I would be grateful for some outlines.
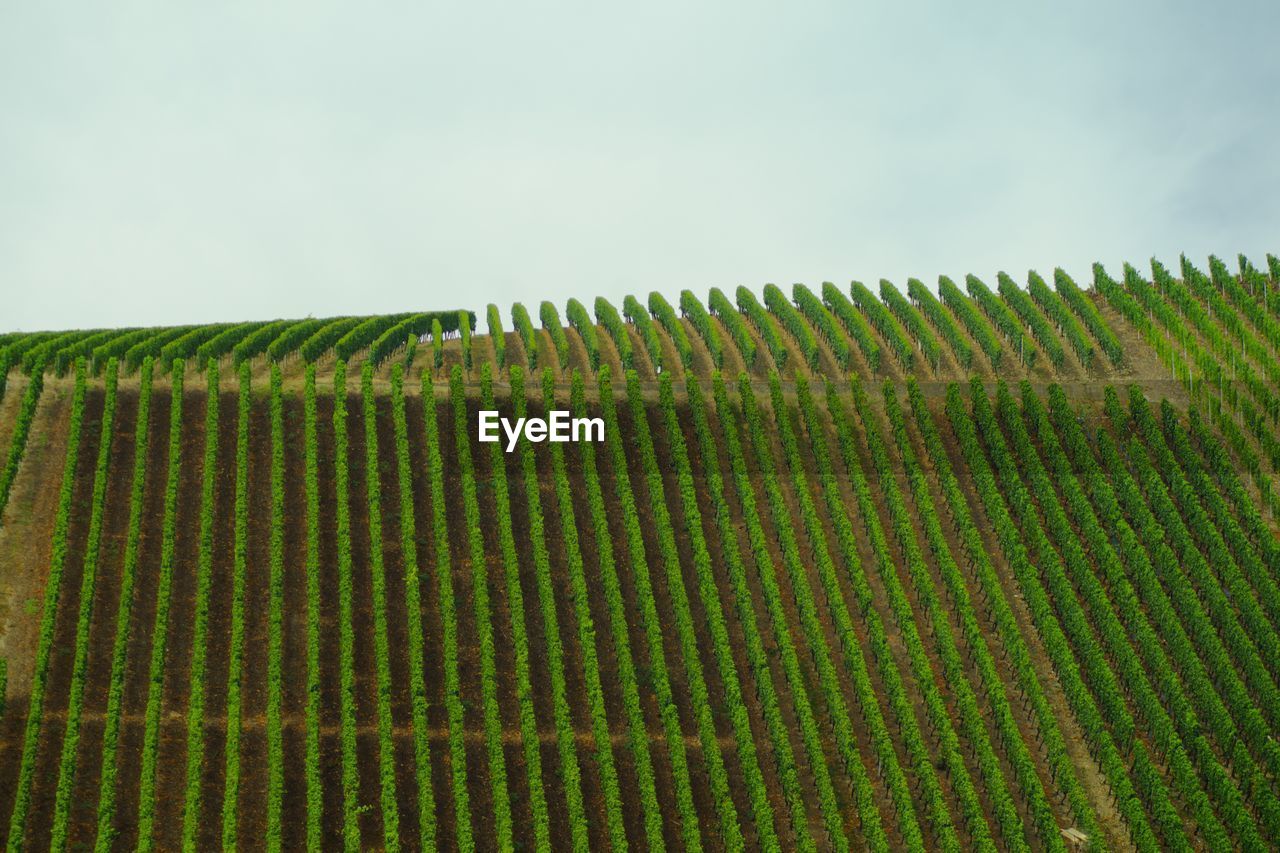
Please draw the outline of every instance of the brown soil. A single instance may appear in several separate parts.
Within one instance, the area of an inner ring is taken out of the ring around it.
[[[118,585],[113,582],[122,572],[128,523],[138,396],[128,390],[117,396],[116,424],[113,437],[107,491],[104,498],[104,513],[93,605],[84,707],[101,708],[106,706],[119,595]],[[70,835],[72,845],[78,841],[91,842],[96,834],[98,793],[100,785],[103,724],[93,721],[81,725]]]
[[[1038,678],[1049,702],[1056,714],[1067,748],[1099,821],[1111,844],[1126,847],[1127,834],[1102,773],[1090,753],[1082,732],[1071,711],[1023,598],[1017,590],[1013,572],[995,538],[990,524],[986,523],[981,501],[971,480],[967,475],[968,470],[941,404],[932,413],[953,468],[960,483],[993,562],[1002,580],[1005,597],[1012,608],[1037,671]],[[1010,696],[1019,695],[1007,659],[1002,655],[998,657]],[[1038,738],[1028,738],[1028,733],[1037,731],[1036,723],[1027,715],[1021,721],[1026,743],[1041,745]],[[992,636],[997,636],[989,611],[978,610]],[[1060,794],[1054,807],[1064,810],[1060,819],[1066,825],[1065,802]],[[979,589],[976,578],[968,577],[971,589]],[[1011,703],[1016,710],[1028,711],[1023,703]],[[1042,769],[1046,759],[1042,754],[1041,763]],[[1045,790],[1055,790],[1048,783]]]
[[[44,709],[66,707],[75,653],[75,638],[81,598],[81,586],[89,513],[73,511],[69,519],[66,553],[57,605],[44,700]],[[72,508],[89,507],[92,503],[92,492],[104,398],[100,390],[94,389],[86,395],[72,501]],[[65,727],[43,718],[33,780],[57,779]],[[44,844],[51,829],[56,782],[51,786],[33,783],[26,839],[31,844]]]
[[[5,567],[4,595],[0,599],[0,616],[3,620],[0,648],[8,664],[8,695],[11,701],[28,694],[37,643],[44,592],[44,580],[48,571],[53,525],[59,498],[61,475],[67,450],[68,419],[71,402],[71,386],[48,382],[39,402],[19,472],[0,522],[0,559]],[[15,381],[11,376],[6,398],[13,394]]]
[[[0,397],[0,460],[7,461],[11,448],[11,443],[16,426],[17,417],[29,384],[29,379],[15,371],[8,375],[3,393]]]
[[[319,362],[320,678],[323,846],[340,845],[344,819],[340,738],[336,501],[351,509],[360,826],[363,844],[377,848],[383,841],[380,763],[394,768],[401,839],[412,845],[419,834],[405,597],[405,572],[417,569],[422,596],[432,786],[442,848],[456,843],[448,721],[444,705],[441,603],[438,596],[437,548],[448,548],[458,626],[467,779],[473,830],[480,847],[495,843],[491,785],[481,697],[475,583],[457,463],[458,440],[446,396],[450,369],[461,362],[460,341],[444,345],[444,368],[432,369],[429,344],[420,347],[406,383],[417,567],[406,566],[388,390],[391,361],[377,369],[376,436],[366,436],[357,378],[362,356],[349,365],[350,493],[335,495],[331,356]],[[617,402],[682,741],[667,744],[610,458],[602,446],[596,451],[608,518],[608,538],[598,538],[591,523],[579,449],[565,451],[626,832],[633,846],[644,846],[644,828],[609,612],[598,572],[606,548],[617,565],[666,840],[680,846],[681,828],[675,805],[670,749],[685,751],[705,844],[718,849],[715,812],[643,465],[633,446],[635,427],[625,397]],[[748,451],[747,465],[783,600],[783,624],[771,625],[723,442],[716,463],[724,477],[736,542],[723,542],[705,489],[697,494],[719,598],[758,758],[783,846],[796,840],[756,689],[758,677],[772,680],[809,807],[808,830],[820,847],[828,840],[815,802],[809,758],[797,731],[795,691],[783,675],[774,631],[785,632],[798,650],[803,680],[848,832],[861,831],[833,736],[833,712],[821,689],[763,487],[760,460]],[[50,377],[0,531],[0,653],[10,664],[7,713],[0,717],[0,814],[12,802],[65,448],[71,381]],[[539,500],[543,514],[569,704],[593,847],[606,847],[605,807],[583,674],[583,655],[549,447],[535,447],[539,490],[527,495],[518,454],[500,454],[507,468],[543,775],[555,847],[569,844],[565,796],[549,685],[548,644],[529,543],[529,501]],[[160,731],[158,845],[178,844],[186,778],[187,725],[201,503],[205,401],[202,373],[187,372],[171,615]],[[266,831],[271,426],[264,365],[255,364],[256,383],[250,427],[239,841],[248,848]],[[286,846],[305,844],[306,795],[303,762],[307,702],[306,532],[300,362],[284,364],[286,390],[283,706]],[[127,523],[137,379],[125,376],[110,467],[71,841],[92,843],[101,768],[98,767]],[[129,623],[117,827],[121,846],[136,843],[139,761],[153,636],[168,447],[169,380],[159,378],[153,402],[136,595]],[[229,658],[237,397],[229,370],[221,398],[206,678],[205,762],[200,847],[215,847],[220,839]],[[39,846],[48,837],[73,656],[102,386],[92,384],[77,477],[27,842]],[[808,439],[795,420],[805,477],[881,710],[919,807],[919,785],[906,757],[900,724],[884,699],[884,677],[855,601],[849,571],[863,571],[927,749],[937,752],[901,633],[886,602],[884,579],[826,423],[847,516],[857,539],[856,566],[844,566],[820,489]],[[722,758],[750,847],[758,843],[693,558],[692,531],[685,529],[672,448],[658,409],[656,373],[634,328],[629,328]],[[948,382],[966,380],[964,371],[949,352],[938,369],[919,369],[944,438],[1081,779],[1101,820],[1106,844],[1123,849],[1128,837],[1068,705],[999,544],[992,537],[940,404]],[[518,839],[533,820],[521,736],[509,602],[493,516],[496,511],[489,448],[471,443],[489,584],[506,775]],[[1186,406],[1188,396],[1133,330],[1103,304],[1103,314],[1121,336],[1127,363],[1117,370],[1101,357],[1086,368],[1071,351],[1062,370],[1052,371],[1042,353],[1031,369],[1011,358],[996,371],[976,349],[972,373],[1012,383],[1028,378],[1038,391],[1056,382],[1078,401],[1097,402],[1104,382],[1141,382],[1149,394]],[[766,439],[862,759],[893,846],[902,842],[776,434]],[[1029,747],[1057,818],[1066,827],[1071,815],[1049,771],[1034,717],[1019,690],[935,479],[929,479],[940,520],[966,580],[1023,739]],[[890,444],[898,487],[915,507],[874,386],[886,375],[901,395],[905,372],[882,342],[884,367],[871,378],[859,350],[850,372],[838,368],[824,340],[816,369],[803,365],[790,336],[783,397],[794,407],[792,376],[800,369],[822,410],[822,379],[862,375],[882,437]],[[393,755],[381,755],[367,480],[376,477],[381,493]],[[884,507],[884,486],[874,474],[860,425],[858,454],[941,696],[955,725],[954,694],[944,682],[935,638]],[[434,529],[423,418],[423,402],[413,381],[425,368],[439,402],[428,403],[424,416],[436,417],[445,469],[443,540]],[[746,603],[762,637],[769,666],[751,672],[743,648],[743,625],[731,590],[723,550],[737,547],[748,578]],[[587,354],[577,330],[568,329],[570,364],[562,370],[546,330],[538,329],[539,365],[553,367],[558,407],[566,403],[572,370],[591,378]],[[7,447],[25,381],[14,373],[0,406],[0,447]],[[762,354],[748,372],[767,418],[771,356],[751,329]],[[991,718],[970,650],[959,633],[959,620],[947,613],[982,713]],[[687,320],[681,321],[694,349],[693,370],[706,380],[714,368],[704,342]],[[686,407],[679,420],[697,481],[706,476]],[[748,368],[717,320],[725,346],[723,373],[731,380]],[[616,345],[596,326],[603,360],[623,393]],[[934,588],[950,609],[937,560],[921,542]],[[961,744],[990,822],[990,808],[970,744]],[[472,343],[477,366],[493,360],[492,342],[481,334]],[[658,327],[668,371],[684,372],[667,334]],[[1005,759],[1000,764],[1029,826],[1025,800]],[[377,470],[366,470],[365,440],[377,438]],[[507,334],[509,361],[523,364],[523,343]],[[938,769],[947,805],[957,812],[951,781]],[[502,413],[510,415],[509,386],[496,384]],[[478,370],[465,377],[473,418]],[[913,424],[908,430],[926,471],[932,473]],[[537,377],[528,385],[533,400],[540,400]]]

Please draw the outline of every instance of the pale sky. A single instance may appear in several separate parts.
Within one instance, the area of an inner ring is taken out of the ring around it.
[[[665,292],[804,282],[953,277],[1065,267],[1084,283],[1090,263],[1208,255],[1280,253],[1280,5],[1270,2],[767,4],[752,3],[338,4],[312,3],[13,3],[0,16],[0,331],[183,323],[455,308],[540,301]]]

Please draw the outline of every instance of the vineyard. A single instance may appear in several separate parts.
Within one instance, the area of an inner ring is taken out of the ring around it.
[[[1280,261],[1243,258],[1094,270],[1080,283],[1068,275],[835,283],[626,296],[467,310],[188,326],[0,334],[0,831],[9,849],[166,849],[1271,850],[1280,844]],[[559,409],[604,420],[602,443],[478,443],[475,431],[481,408],[515,419]]]

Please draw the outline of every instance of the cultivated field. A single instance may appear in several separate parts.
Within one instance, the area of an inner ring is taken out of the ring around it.
[[[1065,275],[982,281],[778,288],[596,302],[483,313],[450,312],[158,329],[0,334],[0,678],[0,831],[11,849],[339,849],[1273,849],[1280,844],[1280,541],[1274,519],[1280,458],[1280,263],[1207,266],[1095,272],[1088,288]],[[558,408],[605,419],[604,443],[478,443],[479,408],[511,418]]]

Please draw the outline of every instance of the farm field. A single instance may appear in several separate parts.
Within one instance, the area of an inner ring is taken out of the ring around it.
[[[187,327],[0,334],[0,831],[9,849],[265,849],[1268,850],[1280,845],[1280,260],[1094,268],[1089,282],[1054,274],[709,291],[537,306]],[[491,444],[475,440],[481,408],[513,418],[561,409],[604,420],[604,442]]]

